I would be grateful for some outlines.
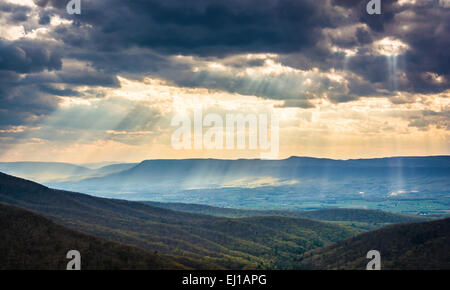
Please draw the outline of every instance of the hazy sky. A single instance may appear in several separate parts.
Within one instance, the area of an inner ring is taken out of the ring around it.
[[[0,161],[63,161],[67,162],[136,161],[155,158],[217,157],[222,158],[252,158],[261,156],[259,150],[175,150],[169,141],[176,127],[170,126],[173,117],[201,107],[205,113],[226,114],[277,114],[280,119],[279,159],[293,155],[339,158],[450,154],[450,9],[440,5],[438,0],[382,0],[382,15],[367,15],[365,6],[368,1],[348,0],[132,0],[81,0],[81,15],[69,15],[64,8],[69,0],[0,0]]]

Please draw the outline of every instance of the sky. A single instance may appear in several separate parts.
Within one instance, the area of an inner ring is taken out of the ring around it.
[[[382,0],[381,15],[368,15],[365,0],[142,0],[81,0],[81,15],[67,14],[67,0],[0,0],[0,161],[44,161],[82,163],[112,161],[131,162],[160,158],[259,158],[262,149],[175,149],[170,142],[175,129],[172,119],[180,114],[191,116],[196,108],[224,118],[228,114],[265,114],[279,117],[279,151],[276,158],[286,158],[293,155],[344,159],[392,156],[450,155],[450,5],[442,0]]]

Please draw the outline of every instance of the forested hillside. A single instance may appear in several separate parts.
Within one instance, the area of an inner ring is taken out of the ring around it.
[[[406,269],[411,270],[434,269],[450,269],[450,219],[444,219],[429,222],[393,225],[385,228],[362,234],[350,239],[345,240],[324,248],[312,251],[303,256],[299,264],[301,268],[312,269],[357,269],[364,270],[368,261],[365,256],[369,250],[379,250],[381,257],[381,269]]]
[[[219,267],[235,269],[274,268],[292,268],[294,260],[302,253],[352,236],[361,231],[350,228],[312,220],[286,217],[274,217],[231,219],[181,212],[150,206],[137,202],[92,197],[88,195],[51,189],[36,183],[6,175],[0,173],[0,202],[8,203],[43,214],[64,225],[87,233],[117,241],[135,245],[147,250],[189,258],[194,268],[208,268]]]
[[[170,258],[145,251],[139,248],[110,241],[66,228],[40,215],[12,206],[0,203],[0,269],[14,269],[65,270],[68,262],[66,255],[69,250],[78,250],[81,254],[81,269],[189,269]]]

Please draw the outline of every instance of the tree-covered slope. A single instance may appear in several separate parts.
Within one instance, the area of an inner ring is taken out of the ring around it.
[[[36,269],[43,270],[47,269],[58,270],[64,270],[69,260],[65,259],[67,252],[71,250],[78,250],[81,254],[81,269],[188,269],[169,257],[157,255],[132,246],[126,245],[78,232],[55,223],[49,219],[35,213],[12,206],[0,203],[0,269],[18,269],[23,270]]]
[[[450,219],[445,219],[427,222],[393,225],[380,229],[374,231],[361,234],[352,238],[341,241],[333,245],[329,246],[309,252],[302,257],[299,263],[299,268],[314,269],[365,269],[369,260],[366,257],[367,252],[371,250],[379,250],[381,257],[381,269],[450,269]]]

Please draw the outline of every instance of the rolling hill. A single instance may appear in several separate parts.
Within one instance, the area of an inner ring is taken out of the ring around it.
[[[300,260],[299,264],[300,268],[307,269],[355,269],[364,270],[368,261],[365,256],[369,250],[379,250],[381,257],[381,269],[427,270],[438,269],[450,269],[450,218],[445,219],[420,223],[393,225],[373,231],[361,234],[357,236],[317,250],[306,253]]]
[[[238,219],[222,218],[175,211],[124,200],[105,199],[82,194],[51,189],[36,183],[0,173],[0,202],[22,207],[44,215],[59,223],[76,230],[124,243],[135,245],[144,249],[174,256],[176,261],[194,268],[218,268],[244,269],[267,268],[292,268],[292,262],[302,253],[352,236],[362,231],[338,225],[305,219],[285,217],[250,217]]]
[[[67,265],[66,252],[74,249],[80,251],[82,269],[91,270],[122,269],[188,269],[166,256],[162,256],[145,251],[139,248],[110,241],[69,229],[35,213],[12,206],[0,203],[0,270],[12,270],[16,269],[25,270],[65,270]]]

